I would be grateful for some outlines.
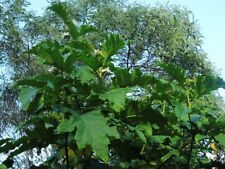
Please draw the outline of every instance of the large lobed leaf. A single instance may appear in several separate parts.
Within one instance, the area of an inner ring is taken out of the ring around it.
[[[73,22],[69,17],[69,15],[65,4],[61,3],[53,3],[53,5],[49,7],[49,9],[56,13],[60,18],[61,16],[61,18],[67,26],[69,30],[70,35],[75,39],[77,38],[79,34],[78,29]]]
[[[111,36],[107,36],[106,39],[105,43],[103,44],[102,55],[103,56],[106,58],[108,58],[115,54],[117,54],[118,50],[122,49],[124,46],[125,45],[123,41],[119,36],[120,35],[109,35]]]
[[[120,137],[116,127],[110,127],[108,126],[106,118],[102,115],[100,110],[93,110],[95,111],[88,112],[82,115],[80,115],[75,112],[73,112],[73,116],[72,114],[69,119],[65,119],[61,121],[57,128],[57,132],[60,133],[72,132],[76,129],[76,133],[74,137],[76,141],[79,148],[80,149],[82,149],[90,145],[97,158],[99,158],[104,161],[108,161],[109,151],[108,146],[110,143],[109,137],[113,137],[118,139]]]
[[[180,121],[187,122],[189,119],[188,115],[191,111],[187,106],[181,103],[177,103],[174,110],[175,112],[176,117],[177,115],[178,121]]]
[[[116,128],[117,127],[109,127],[107,123],[107,121],[101,113],[100,110],[96,110],[89,112],[80,116],[75,122],[77,130],[76,132],[75,139],[79,148],[81,149],[86,147],[87,145],[91,145],[92,149],[96,156],[104,161],[108,161],[109,152],[108,150],[108,146],[110,143],[109,137],[119,138],[119,134]]]
[[[116,88],[118,89],[114,89],[104,94],[102,94],[100,95],[100,99],[105,100],[107,100],[109,103],[109,105],[114,111],[119,112],[125,108],[125,101],[127,97],[126,94],[129,92],[131,92],[131,88]]]

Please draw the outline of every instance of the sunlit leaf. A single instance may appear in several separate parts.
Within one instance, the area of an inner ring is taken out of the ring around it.
[[[0,164],[0,169],[7,169],[7,168],[4,164]]]
[[[109,137],[119,138],[119,134],[116,128],[114,127],[110,127],[107,125],[107,121],[98,109],[93,111],[89,112],[82,115],[75,122],[77,130],[76,132],[75,139],[77,143],[79,148],[82,149],[89,145],[91,146],[96,156],[104,161],[108,161],[109,157],[108,156],[108,146],[110,142]]]
[[[225,138],[225,134],[221,133],[222,134],[217,135],[213,138],[217,139],[215,140],[218,141],[221,146],[223,146],[224,150],[225,148],[225,140],[224,142]]]
[[[118,112],[124,109],[125,107],[125,101],[127,97],[126,94],[130,91],[132,90],[129,88],[116,88],[118,89],[114,89],[104,94],[102,94],[100,95],[100,99],[105,100],[107,100],[108,101],[111,108],[117,112]]]
[[[62,133],[71,132],[75,129],[76,123],[75,125],[76,121],[76,118],[78,118],[78,116],[74,111],[73,115],[71,115],[69,119],[63,119],[59,124],[57,127],[56,131],[59,133]]]
[[[94,74],[93,68],[92,70],[89,66],[83,65],[85,66],[77,67],[77,68],[75,72],[74,73],[75,76],[80,79],[81,83],[85,83],[88,84],[95,80],[96,80],[96,77],[97,79],[95,72]]]
[[[120,35],[111,35],[107,37],[106,36],[106,40],[104,44],[103,43],[102,55],[106,58],[107,58],[115,54],[121,49],[124,47],[124,43],[122,39],[118,36]]]
[[[191,111],[188,107],[181,103],[177,103],[175,109],[174,110],[177,117],[179,121],[182,121],[187,122],[189,120],[188,113],[192,112]]]
[[[38,92],[38,89],[33,87],[25,87],[27,88],[23,88],[20,93],[19,99],[22,105],[22,107],[25,111],[26,110],[31,102],[34,98]]]

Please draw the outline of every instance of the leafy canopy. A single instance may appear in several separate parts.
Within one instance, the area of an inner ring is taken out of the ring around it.
[[[32,168],[93,168],[108,167],[125,169],[132,168],[198,168],[210,165],[210,160],[203,154],[209,152],[223,152],[224,146],[224,118],[214,110],[215,106],[210,103],[209,93],[220,87],[225,88],[225,83],[221,78],[203,74],[187,77],[184,70],[172,64],[161,63],[157,65],[166,72],[168,76],[159,77],[143,72],[139,69],[125,69],[115,66],[115,55],[121,52],[125,44],[118,35],[110,34],[100,43],[96,44],[86,37],[96,29],[89,27],[77,27],[70,19],[66,6],[61,3],[54,3],[49,9],[56,13],[63,21],[72,37],[68,41],[60,42],[47,40],[43,41],[27,52],[38,61],[52,69],[18,81],[16,85],[20,93],[20,101],[29,118],[19,126],[25,131],[24,136],[16,140],[9,138],[0,141],[0,152],[6,154],[7,158],[0,166],[2,168],[11,167],[15,158],[21,153],[31,150],[45,148],[50,145],[53,153],[47,160],[38,166],[33,164]],[[213,149],[205,144],[213,140],[216,142]]]

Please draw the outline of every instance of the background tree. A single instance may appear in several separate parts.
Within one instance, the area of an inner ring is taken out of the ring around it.
[[[212,72],[212,68],[206,57],[206,54],[201,50],[202,39],[200,32],[191,12],[176,6],[161,6],[153,7],[143,6],[136,4],[127,4],[123,1],[109,0],[92,1],[88,0],[71,0],[66,2],[69,7],[71,17],[78,23],[94,25],[98,28],[99,32],[116,33],[120,34],[128,43],[123,54],[118,56],[118,61],[121,66],[131,68],[136,67],[140,67],[145,70],[150,71],[155,70],[155,62],[160,61],[164,61],[168,63],[173,63],[185,69],[189,75],[197,73]]]

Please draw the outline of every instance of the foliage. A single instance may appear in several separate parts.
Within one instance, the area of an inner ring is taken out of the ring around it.
[[[93,39],[98,40],[102,33],[116,33],[122,36],[126,41],[126,45],[120,55],[115,56],[119,65],[130,69],[138,67],[145,71],[153,73],[158,73],[158,69],[155,69],[155,62],[162,61],[166,63],[172,63],[184,69],[190,75],[197,74],[195,73],[213,72],[212,66],[208,61],[204,52],[201,47],[202,41],[202,37],[199,31],[197,23],[193,18],[192,13],[186,9],[180,7],[168,5],[158,5],[155,7],[147,6],[143,6],[137,3],[135,4],[130,4],[122,0],[70,0],[65,2],[68,4],[70,17],[74,19],[79,24],[85,24],[94,25],[99,31],[97,36],[92,36]],[[58,24],[58,20],[54,22],[54,19],[49,19],[52,24]],[[54,18],[54,16],[46,13],[44,17]]]
[[[210,161],[203,153],[210,152],[218,152],[224,150],[224,115],[218,113],[210,103],[210,93],[220,87],[225,88],[225,83],[221,78],[207,74],[200,74],[190,77],[186,75],[183,69],[165,62],[157,65],[168,74],[163,77],[158,77],[148,73],[143,73],[139,68],[130,70],[126,68],[115,67],[115,55],[123,50],[124,43],[118,35],[105,36],[104,41],[97,43],[85,37],[96,29],[85,29],[88,27],[77,26],[71,21],[66,7],[60,3],[55,3],[49,8],[63,20],[72,38],[66,41],[55,41],[47,40],[43,41],[27,52],[31,56],[51,69],[33,76],[18,81],[16,85],[20,91],[20,101],[24,110],[29,118],[19,126],[26,133],[22,137],[16,140],[8,138],[0,141],[0,152],[6,154],[7,158],[0,167],[4,168],[12,166],[14,158],[19,154],[29,150],[40,149],[51,145],[53,154],[44,162],[38,166],[34,165],[30,168],[102,168],[119,168],[123,169],[134,168],[198,168],[210,165]],[[214,139],[213,149],[209,146]],[[223,166],[220,160],[218,165]]]
[[[30,49],[44,39],[52,41],[55,40],[60,43],[69,40],[68,32],[65,28],[66,25],[71,27],[70,18],[79,25],[82,25],[80,31],[90,30],[90,32],[85,36],[86,40],[90,40],[95,47],[99,49],[99,44],[103,41],[105,34],[112,33],[116,33],[125,39],[126,45],[118,54],[113,56],[120,67],[131,69],[139,68],[143,71],[159,75],[166,73],[155,64],[159,61],[167,63],[172,63],[183,68],[187,75],[192,76],[196,74],[203,74],[207,72],[213,73],[211,65],[207,60],[204,53],[201,48],[201,35],[198,30],[197,25],[190,12],[182,8],[170,6],[159,6],[154,7],[132,4],[128,4],[121,0],[69,0],[63,3],[67,4],[69,13],[68,18],[63,17],[66,24],[62,24],[59,18],[48,9],[43,16],[38,16],[34,13],[28,10],[29,3],[25,0],[2,0],[0,7],[0,30],[1,34],[0,41],[0,60],[5,62],[7,69],[11,69],[10,73],[5,74],[11,78],[9,79],[3,77],[5,82],[1,87],[3,94],[0,100],[1,113],[5,116],[0,120],[2,129],[7,128],[7,124],[14,125],[20,120],[26,119],[18,108],[18,94],[10,85],[11,82],[27,75],[34,75],[49,70],[49,66],[37,63],[31,54],[23,52]],[[78,30],[75,29],[74,32],[70,32],[72,36],[76,36]],[[98,32],[94,32],[97,27]],[[40,63],[44,60],[39,59]]]

